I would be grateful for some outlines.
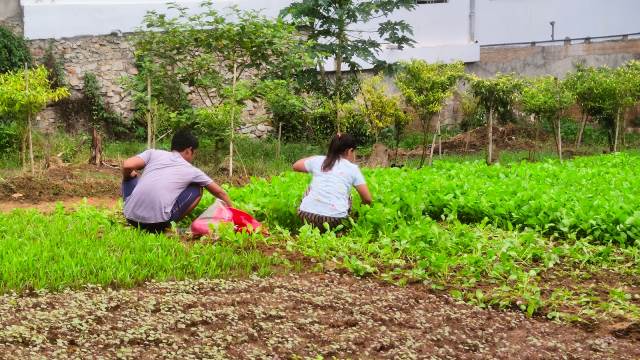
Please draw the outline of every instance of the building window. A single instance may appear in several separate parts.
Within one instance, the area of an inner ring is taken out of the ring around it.
[[[416,0],[416,2],[418,5],[423,4],[439,4],[448,3],[448,0]]]

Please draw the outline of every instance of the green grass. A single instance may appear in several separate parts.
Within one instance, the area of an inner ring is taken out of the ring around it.
[[[46,215],[33,211],[17,210],[8,214],[0,214],[0,291],[35,289],[45,288],[52,289],[77,288],[87,284],[96,284],[106,286],[130,287],[152,279],[160,281],[194,278],[212,278],[247,275],[254,273],[265,275],[270,274],[276,266],[283,265],[280,259],[264,255],[257,247],[261,240],[241,234],[235,234],[229,229],[225,229],[220,241],[213,243],[182,243],[179,238],[148,234],[123,225],[118,215],[88,206],[84,206],[72,213],[67,213],[59,206],[53,214]]]

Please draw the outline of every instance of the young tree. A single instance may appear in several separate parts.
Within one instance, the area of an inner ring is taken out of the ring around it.
[[[561,116],[563,112],[575,102],[575,96],[569,89],[565,83],[552,76],[544,76],[528,82],[522,91],[522,102],[525,112],[533,115],[539,119],[549,122],[553,129],[555,137],[557,152],[560,160],[562,160]]]
[[[44,109],[48,103],[57,101],[70,95],[66,88],[60,88],[52,89],[49,82],[47,70],[42,66],[31,69],[27,69],[0,74],[0,116],[4,115],[20,121],[24,138],[28,141],[30,165],[32,174],[35,174],[32,134],[32,117]]]
[[[582,112],[582,117],[576,139],[575,146],[576,149],[580,147],[589,116],[586,110],[587,104],[590,100],[592,93],[587,85],[589,73],[588,68],[582,65],[578,65],[576,71],[568,74],[564,82],[565,84],[576,97],[576,103],[579,105]]]
[[[598,121],[603,128],[607,130],[609,150],[613,152],[617,151],[621,116],[624,110],[638,101],[637,68],[635,62],[616,70],[610,68],[606,66],[582,68],[578,70],[579,75],[574,75],[582,81],[577,95],[584,112]]]
[[[289,78],[309,64],[309,60],[306,49],[308,43],[302,40],[294,26],[287,24],[282,20],[269,19],[255,11],[242,11],[232,7],[228,14],[219,14],[210,1],[201,4],[202,12],[191,16],[185,8],[174,4],[170,6],[178,13],[174,18],[154,12],[148,13],[144,20],[144,32],[140,32],[135,38],[136,53],[152,62],[190,89],[192,95],[198,98],[204,107],[215,107],[227,104],[234,113],[230,116],[231,138],[229,144],[230,159],[229,174],[233,175],[233,134],[240,113],[234,110],[252,95],[254,91],[244,91],[239,88],[252,90],[259,81],[268,78]]]
[[[626,111],[635,105],[640,101],[640,61],[633,60],[616,69],[614,75],[618,86],[617,90],[620,106],[616,114],[616,122],[614,146],[614,152],[618,150],[620,132],[622,131],[624,136],[625,129],[624,119]]]
[[[512,74],[497,74],[495,78],[487,79],[483,79],[476,77],[472,77],[470,91],[478,99],[480,103],[489,112],[487,121],[488,139],[487,164],[493,163],[493,128],[494,114],[499,111],[512,108],[523,86],[522,81]]]
[[[361,85],[361,90],[359,95],[356,100],[360,111],[364,116],[377,143],[380,133],[384,129],[393,126],[397,135],[396,138],[396,148],[397,150],[399,139],[399,135],[409,120],[409,116],[403,111],[401,98],[396,95],[390,95],[390,91],[384,82],[384,75],[377,75],[364,80]]]
[[[414,44],[412,29],[408,23],[402,20],[396,21],[385,19],[391,14],[399,9],[413,10],[416,5],[415,0],[300,0],[294,2],[289,6],[281,11],[281,16],[292,19],[294,23],[304,28],[309,38],[314,44],[312,50],[316,63],[320,70],[320,83],[325,85],[326,94],[339,100],[348,100],[348,91],[343,90],[343,64],[352,70],[360,69],[358,59],[374,65],[381,65],[385,63],[378,58],[378,54],[383,45],[387,44],[395,46],[400,49]],[[335,82],[332,90],[326,88],[327,82],[324,73],[324,63],[331,58],[335,61]],[[363,25],[369,22],[373,23],[377,22],[376,30],[372,31]]]
[[[409,62],[401,62],[395,81],[407,103],[415,110],[421,121],[423,133],[423,148],[420,165],[423,166],[426,153],[428,130],[432,117],[441,111],[446,100],[452,96],[454,88],[458,81],[465,76],[464,64],[460,62],[449,64],[437,63],[429,64],[422,60],[413,60]],[[439,133],[434,131],[429,163],[431,165],[435,141]],[[437,129],[440,130],[440,119],[438,119]]]

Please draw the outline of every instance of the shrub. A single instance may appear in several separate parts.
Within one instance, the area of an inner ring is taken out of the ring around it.
[[[0,26],[0,73],[5,73],[14,70],[21,69],[24,67],[25,63],[31,65],[32,59],[29,50],[23,38],[17,36],[7,29]]]

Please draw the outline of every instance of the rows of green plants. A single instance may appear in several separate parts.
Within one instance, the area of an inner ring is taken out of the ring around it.
[[[630,291],[634,286],[627,281],[639,275],[640,247],[632,242],[639,237],[638,200],[632,189],[638,185],[633,173],[640,159],[633,155],[619,154],[585,158],[563,163],[553,160],[537,163],[517,163],[510,167],[488,166],[479,161],[467,163],[440,162],[428,169],[381,169],[364,171],[375,198],[373,206],[362,206],[354,199],[354,220],[345,232],[323,232],[301,223],[295,212],[309,179],[303,174],[287,173],[269,180],[256,179],[246,187],[229,189],[237,206],[251,212],[268,225],[271,235],[265,241],[315,259],[320,269],[343,267],[360,276],[374,274],[394,282],[422,281],[436,289],[446,290],[454,297],[483,306],[516,307],[530,315],[543,313],[552,318],[579,319],[605,314],[639,317],[640,294]],[[596,288],[587,285],[588,281],[606,273],[611,281]],[[207,196],[197,210],[203,210],[212,200]]]
[[[229,228],[222,227],[221,239],[214,243],[197,242],[184,244],[174,238],[142,232],[125,225],[119,212],[103,210],[84,205],[71,213],[60,206],[52,214],[43,214],[34,210],[16,210],[10,213],[0,214],[0,292],[39,289],[61,290],[67,288],[78,288],[88,284],[122,287],[131,287],[150,280],[166,281],[193,278],[214,278],[255,274],[266,276],[277,266],[283,265],[279,259],[265,255],[257,249],[254,239],[244,234],[236,234]]]
[[[640,187],[640,180],[635,174],[640,165],[640,156],[620,153],[618,154],[578,158],[565,164],[552,159],[537,163],[520,162],[505,166],[487,166],[479,161],[461,163],[442,161],[429,168],[419,170],[402,168],[364,170],[375,199],[373,206],[361,207],[356,204],[354,212],[358,220],[353,230],[377,235],[392,232],[406,222],[422,221],[426,218],[452,220],[470,224],[488,222],[505,229],[531,229],[543,235],[575,240],[584,239],[594,242],[630,245],[640,238],[640,196],[636,190]],[[270,180],[256,179],[248,188],[236,189],[231,193],[243,206],[271,224],[293,229],[301,224],[295,215],[295,206],[300,200],[308,181],[304,175],[288,173]]]
[[[267,275],[280,269],[297,270],[303,266],[289,254],[301,254],[312,260],[318,270],[344,268],[359,276],[374,275],[398,284],[418,281],[475,305],[519,309],[527,314],[574,320],[604,316],[619,316],[634,319],[640,318],[640,294],[637,290],[637,279],[640,274],[640,248],[637,244],[603,241],[593,235],[583,236],[556,228],[557,236],[545,236],[552,228],[539,225],[519,228],[507,206],[524,211],[526,201],[539,199],[517,194],[531,192],[545,198],[547,208],[568,215],[573,211],[590,211],[592,229],[611,230],[606,223],[615,204],[631,204],[634,199],[627,186],[634,186],[633,176],[617,177],[621,170],[637,166],[638,157],[631,155],[607,155],[562,163],[551,161],[535,164],[515,164],[511,167],[487,166],[479,162],[461,163],[437,162],[434,167],[425,169],[382,169],[364,171],[376,200],[373,206],[361,206],[356,198],[354,202],[354,220],[348,228],[338,232],[323,232],[302,224],[296,215],[296,207],[309,181],[306,175],[288,172],[269,180],[255,179],[248,186],[228,189],[238,208],[250,211],[269,227],[270,236],[233,233],[228,227],[222,227],[215,242],[205,239],[186,241],[174,235],[150,235],[125,226],[119,211],[107,211],[85,206],[71,212],[59,207],[51,214],[17,210],[8,214],[0,214],[0,291],[75,288],[88,284],[128,287],[154,279],[158,281],[189,278],[213,278],[252,274]],[[485,217],[463,219],[460,209],[466,198],[468,208],[484,209]],[[572,206],[560,211],[549,199],[561,199]],[[588,201],[570,203],[571,196],[588,198],[594,206],[588,207]],[[204,209],[213,199],[207,195],[195,213]],[[608,207],[603,200],[609,196],[620,201]],[[544,171],[550,181],[540,180]],[[617,217],[624,219],[622,207]],[[625,223],[634,216],[632,211]],[[584,188],[577,186],[582,180]]]

